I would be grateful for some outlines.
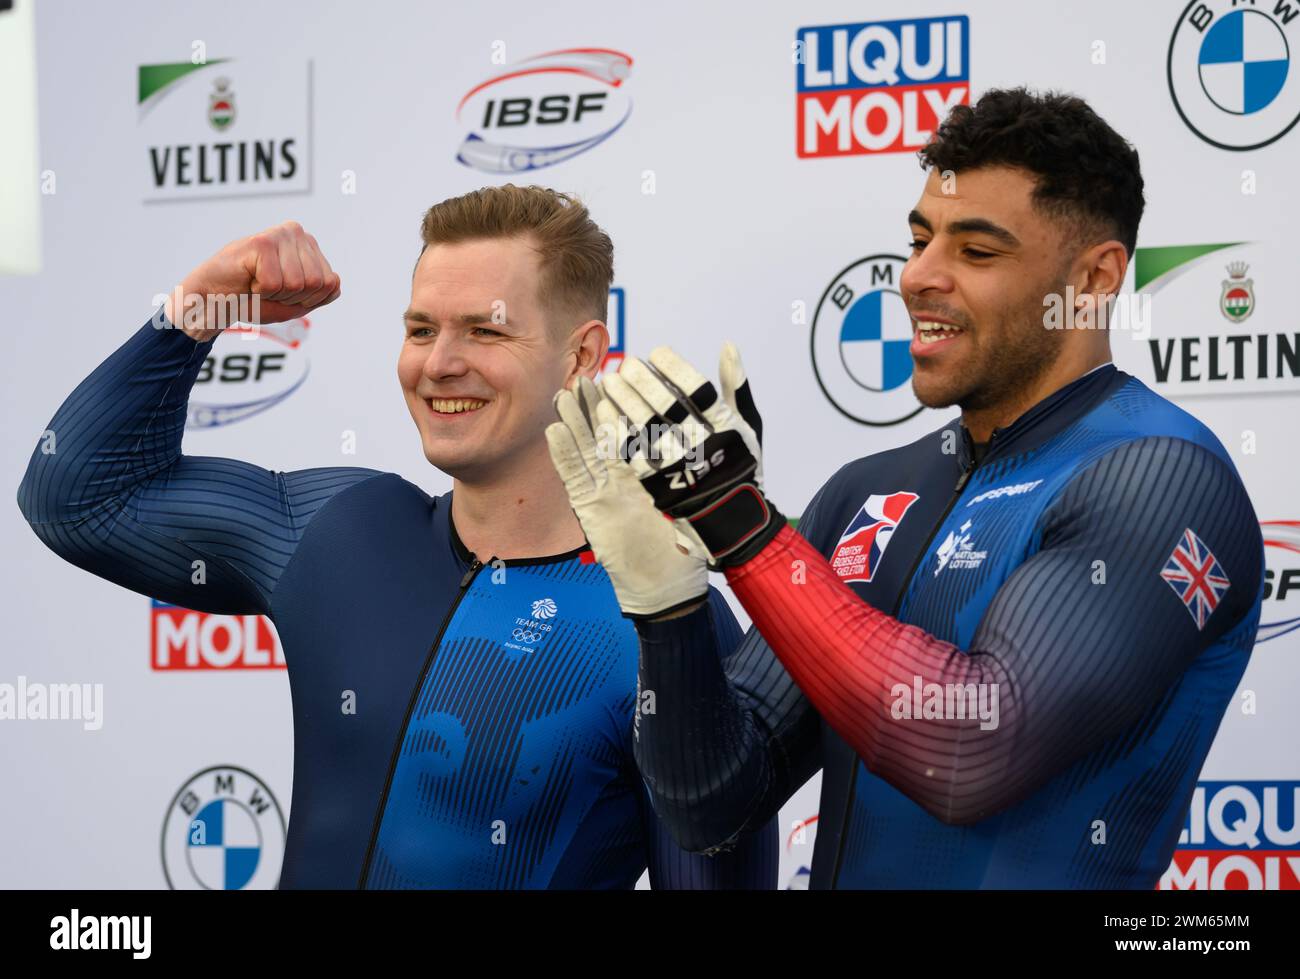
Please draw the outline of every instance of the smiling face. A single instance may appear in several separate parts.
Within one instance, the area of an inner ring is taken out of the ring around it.
[[[420,432],[425,456],[431,464],[459,480],[480,483],[513,477],[535,465],[550,465],[542,432],[553,417],[552,397],[584,365],[570,342],[578,335],[561,323],[551,323],[538,298],[538,256],[528,239],[513,237],[431,245],[423,252],[414,274],[410,306],[404,316],[405,336],[398,362],[398,375],[407,405]]]
[[[984,410],[1017,401],[1023,393],[1034,389],[1057,361],[1068,341],[1066,332],[1044,328],[1044,296],[1063,293],[1070,266],[1062,224],[1034,207],[1031,197],[1036,181],[1026,172],[1008,167],[993,166],[957,173],[947,194],[938,172],[932,168],[921,197],[909,219],[914,245],[899,282],[913,322],[913,387],[918,400],[930,407],[960,406],[965,410]]]

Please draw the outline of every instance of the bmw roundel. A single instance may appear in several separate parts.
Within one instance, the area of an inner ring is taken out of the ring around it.
[[[846,416],[865,425],[886,426],[909,420],[923,409],[912,391],[911,320],[898,285],[906,257],[881,253],[861,259],[843,270],[826,288],[815,311],[811,334],[812,361],[818,384],[832,404]]]
[[[1229,0],[1193,0],[1184,10],[1174,30],[1169,47],[1167,70],[1171,98],[1180,117],[1199,137],[1214,146],[1229,150],[1251,150],[1270,144],[1291,130],[1300,118],[1300,69],[1294,62],[1300,27],[1295,24],[1300,8],[1283,3],[1244,7]]]

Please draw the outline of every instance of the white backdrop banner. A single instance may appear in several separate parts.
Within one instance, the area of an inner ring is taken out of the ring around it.
[[[1300,213],[1293,166],[1300,148],[1300,1],[1016,4],[980,0],[912,5],[848,2],[612,5],[600,2],[354,3],[16,0],[0,25],[0,88],[4,271],[37,270],[36,209],[44,228],[43,272],[0,281],[7,328],[0,461],[12,495],[42,429],[71,389],[141,324],[187,271],[229,241],[293,218],[315,236],[345,283],[341,301],[253,338],[223,338],[194,393],[184,451],[241,458],[278,471],[347,464],[392,471],[436,494],[451,482],[425,462],[394,372],[423,211],[435,202],[490,183],[538,183],[580,195],[616,243],[615,355],[669,343],[697,364],[714,364],[724,339],[740,345],[760,405],[781,403],[765,417],[767,490],[793,516],[843,462],[914,440],[954,415],[923,408],[912,397],[898,278],[924,176],[915,155],[946,110],[991,88],[1021,85],[1077,92],[1140,151],[1149,201],[1112,345],[1117,363],[1206,422],[1233,455],[1266,530],[1269,587],[1258,645],[1206,763],[1166,887],[1300,887],[1300,668],[1300,510],[1294,437],[1300,353],[1289,240]],[[283,654],[267,621],[178,610],[91,577],[46,551],[11,500],[0,516],[6,634],[0,685],[76,684],[99,716],[77,720],[0,719],[7,804],[0,809],[0,887],[204,887],[204,870],[174,856],[189,814],[235,786],[262,799],[254,827],[268,865],[279,867],[292,785],[293,729]],[[804,886],[816,833],[816,778],[781,812],[782,886]],[[30,167],[22,156],[37,102],[22,82],[20,34],[33,12],[41,143]],[[855,304],[872,304],[882,328],[868,339],[844,326]],[[276,873],[257,873],[248,886],[274,886]]]

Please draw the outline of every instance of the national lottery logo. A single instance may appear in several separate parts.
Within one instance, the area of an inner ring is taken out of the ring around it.
[[[797,96],[796,119],[796,148],[799,158],[913,151],[922,147],[954,106],[969,103],[969,20],[965,15],[799,28],[794,46]]]
[[[897,255],[882,254],[866,257],[845,268],[827,287],[818,304],[811,329],[811,354],[816,380],[831,404],[846,416],[864,425],[887,426],[904,422],[923,410],[912,391],[911,320],[897,285],[907,258]]]
[[[504,67],[500,72],[471,88],[459,102],[456,112],[458,121],[470,129],[459,147],[456,160],[474,169],[497,174],[517,174],[555,165],[594,148],[618,131],[629,118],[633,104],[623,89],[634,61],[628,54],[604,48],[575,48],[544,53]]]
[[[1269,144],[1289,132],[1300,118],[1300,73],[1293,61],[1298,29],[1292,23],[1300,14],[1300,5],[1291,0],[1279,0],[1248,6],[1229,0],[1192,0],[1184,9],[1174,29],[1169,48],[1167,66],[1168,85],[1175,108],[1188,127],[1207,143],[1226,150],[1252,150]]]
[[[960,569],[969,570],[978,569],[987,557],[987,550],[977,550],[972,529],[973,520],[966,520],[957,529],[950,532],[936,550],[936,567],[933,573],[936,577],[946,569],[953,570]]]
[[[181,786],[168,808],[162,831],[162,855],[164,875],[169,889],[208,889],[212,890],[275,889],[278,885],[286,838],[285,816],[269,786],[250,771],[234,766],[214,766],[198,772]]]

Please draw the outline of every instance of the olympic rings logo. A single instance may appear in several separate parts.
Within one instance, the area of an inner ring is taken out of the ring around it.
[[[538,641],[544,637],[545,633],[532,631],[520,628],[515,628],[512,633],[514,639],[529,643],[533,643]]]

